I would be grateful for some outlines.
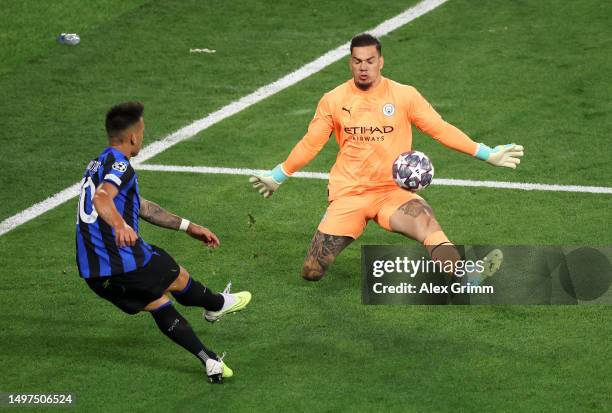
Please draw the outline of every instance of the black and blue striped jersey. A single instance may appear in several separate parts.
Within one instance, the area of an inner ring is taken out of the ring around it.
[[[140,200],[137,176],[127,157],[116,149],[108,147],[98,157],[90,162],[83,176],[78,204],[76,235],[77,263],[80,275],[84,278],[109,276],[129,272],[145,266],[151,258],[152,248],[140,236],[134,246],[118,247],[115,242],[115,232],[113,228],[98,216],[93,204],[93,197],[97,187],[104,182],[108,182],[116,186],[119,191],[114,200],[115,206],[126,222],[138,234]]]

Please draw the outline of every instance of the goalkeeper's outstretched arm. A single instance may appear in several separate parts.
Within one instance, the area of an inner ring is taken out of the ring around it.
[[[285,161],[269,171],[259,174],[250,176],[249,181],[255,189],[266,198],[270,197],[287,178],[297,171],[301,169],[314,159],[327,142],[333,130],[333,123],[330,110],[325,95],[319,102],[314,118],[310,123],[306,134],[294,147]]]
[[[515,169],[524,153],[524,149],[521,145],[513,144],[499,145],[492,148],[482,143],[476,143],[460,130],[454,126],[444,121],[441,117],[432,107],[420,94],[416,89],[412,88],[412,94],[410,97],[410,119],[420,130],[429,135],[445,146],[487,162],[492,165],[500,167],[505,167]]]

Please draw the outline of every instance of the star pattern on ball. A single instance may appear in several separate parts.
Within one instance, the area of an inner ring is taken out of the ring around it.
[[[424,153],[417,151],[412,151],[403,153],[397,157],[392,166],[393,178],[399,187],[415,192],[427,187],[431,183],[434,173],[433,165],[428,157]]]

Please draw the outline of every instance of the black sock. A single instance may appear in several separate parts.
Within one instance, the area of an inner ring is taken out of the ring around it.
[[[216,359],[217,355],[213,352],[205,347],[195,334],[193,330],[185,318],[173,307],[171,301],[150,312],[162,333],[194,355],[204,364],[208,358]]]
[[[217,311],[221,309],[225,301],[222,295],[214,292],[199,282],[190,277],[187,286],[182,291],[176,292],[172,292],[172,294],[179,303],[186,306],[195,306],[202,307],[210,311]]]

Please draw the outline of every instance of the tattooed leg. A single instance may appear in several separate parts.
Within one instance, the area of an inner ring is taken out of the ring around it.
[[[352,242],[353,238],[346,236],[337,236],[325,234],[317,230],[313,238],[303,266],[301,274],[304,279],[311,281],[317,281],[322,278],[329,267],[342,250]]]
[[[390,217],[390,225],[392,230],[411,238],[424,244],[430,255],[434,261],[451,262],[456,263],[462,258],[455,246],[451,243],[443,232],[435,217],[431,208],[424,200],[418,199],[414,199],[402,204],[394,214]],[[451,276],[454,272],[454,268],[450,272]]]
[[[393,231],[404,235],[422,243],[428,235],[437,231],[441,231],[441,227],[436,220],[431,207],[423,199],[413,199],[400,206],[390,217],[390,226]]]

